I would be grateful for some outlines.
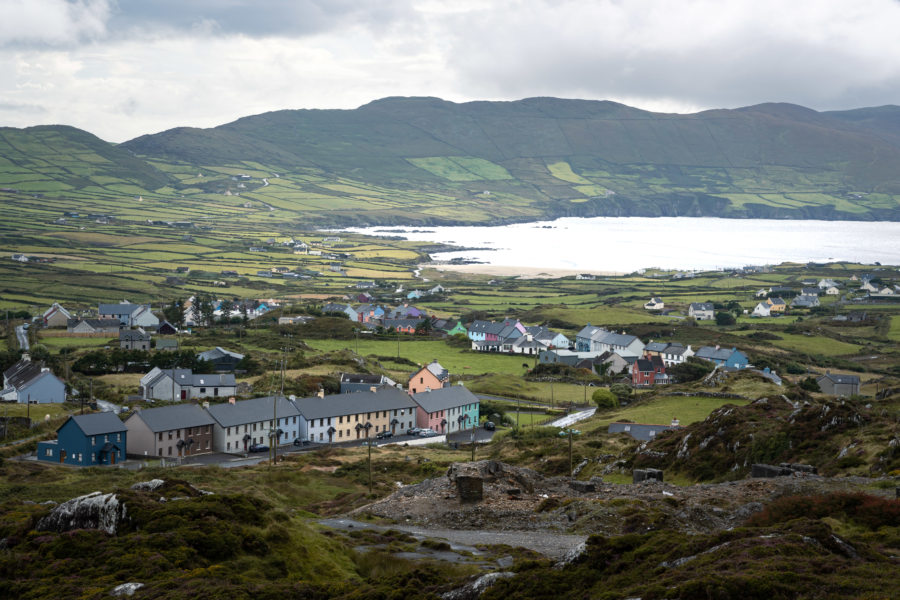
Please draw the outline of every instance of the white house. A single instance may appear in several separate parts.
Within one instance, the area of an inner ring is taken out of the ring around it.
[[[713,303],[691,303],[689,306],[688,315],[696,320],[712,320],[715,318],[714,311],[714,307]]]
[[[759,302],[753,310],[750,316],[757,317],[767,317],[771,316],[770,305],[765,302]]]
[[[282,396],[270,396],[240,401],[230,399],[226,403],[210,405],[207,410],[214,420],[213,446],[215,451],[230,453],[247,451],[252,444],[260,444],[271,445],[274,436],[273,429],[277,431],[277,445],[291,444],[300,434],[300,414],[295,405],[288,399]]]
[[[236,381],[233,373],[217,374],[193,374],[190,369],[162,369],[155,367],[140,379],[140,394],[146,400],[185,401],[193,398],[220,397],[227,397],[234,396],[236,392]]]
[[[662,310],[664,307],[664,302],[661,298],[657,297],[652,297],[648,302],[644,304],[644,309],[649,310]]]

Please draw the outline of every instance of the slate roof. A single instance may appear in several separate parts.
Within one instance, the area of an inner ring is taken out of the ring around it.
[[[643,372],[651,372],[655,370],[653,363],[648,359],[639,358],[636,362],[637,367],[638,371]]]
[[[42,375],[42,371],[43,363],[20,360],[4,372],[4,376],[9,386],[18,390]]]
[[[150,334],[140,330],[120,330],[119,335],[119,341],[149,341],[151,338]]]
[[[645,346],[644,351],[647,352],[661,352],[669,346],[669,342],[650,342]]]
[[[116,315],[125,314],[130,315],[142,306],[128,303],[122,303],[108,304],[100,303],[98,309],[98,315]]]
[[[322,398],[316,396],[294,400],[294,404],[304,418],[308,420],[387,410],[414,408],[418,406],[407,393],[394,387],[380,387],[374,392],[329,395]]]
[[[695,311],[714,311],[714,303],[691,303],[689,308]]]
[[[175,382],[179,385],[184,386],[189,385],[193,387],[228,387],[236,385],[235,375],[233,373],[217,374],[193,374],[191,369],[176,369],[174,373]],[[146,383],[148,387],[153,385],[163,377],[173,377],[173,369],[164,369],[155,377],[150,381]]]
[[[284,396],[267,396],[248,400],[238,401],[233,404],[226,402],[226,403],[210,405],[207,409],[208,413],[223,427],[229,427],[273,419],[273,402],[276,402],[277,419],[299,415],[300,413],[294,404]]]
[[[621,334],[609,331],[601,327],[592,326],[588,325],[581,330],[576,337],[586,338],[604,344],[612,346],[617,346],[626,347],[638,339],[635,335]]]
[[[835,384],[845,384],[858,385],[860,381],[859,377],[854,375],[834,374],[826,374],[819,377],[819,380],[827,378],[831,380]]]
[[[348,383],[365,384],[380,385],[383,381],[383,376],[375,374],[363,374],[341,373],[340,378],[340,383]]]
[[[670,425],[662,425],[631,423],[611,423],[608,428],[608,433],[627,433],[632,437],[640,441],[651,441],[654,437],[663,431],[676,428]]]
[[[408,328],[410,327],[415,328],[422,321],[419,319],[385,319],[383,323],[383,328],[388,329],[392,327],[396,329],[399,328]]]
[[[717,348],[710,346],[704,346],[697,350],[695,357],[708,360],[716,360],[727,361],[736,350],[735,348]]]
[[[444,368],[435,360],[428,364],[426,367],[437,378],[442,381],[449,379],[449,374],[448,370]]]
[[[229,356],[240,360],[244,358],[244,355],[226,350],[218,346],[213,349],[202,352],[197,355],[198,360],[214,361],[225,356]]]
[[[205,425],[214,425],[215,419],[197,404],[174,404],[168,406],[137,411],[131,418],[140,418],[153,433]]]
[[[73,420],[85,435],[89,436],[128,431],[125,425],[113,412],[102,412],[89,414],[71,416],[69,420]]]
[[[466,405],[479,403],[479,399],[473,393],[463,386],[457,385],[449,387],[417,393],[412,396],[413,400],[427,412],[430,413]]]
[[[93,328],[106,328],[113,327],[118,328],[122,325],[118,319],[110,318],[76,318],[67,320],[67,326],[71,328],[75,327],[81,322],[87,323],[89,325]]]

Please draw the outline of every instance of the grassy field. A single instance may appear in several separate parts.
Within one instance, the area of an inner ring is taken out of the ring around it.
[[[715,398],[702,396],[690,397],[658,397],[614,410],[598,412],[596,416],[586,423],[585,428],[598,429],[605,429],[610,423],[625,420],[637,423],[656,424],[670,424],[673,418],[677,418],[682,425],[686,425],[703,420],[714,410],[727,404],[744,405],[748,401]]]
[[[854,354],[860,351],[860,346],[843,342],[822,336],[811,336],[781,333],[780,336],[784,339],[774,341],[773,344],[780,347],[809,354],[819,354],[827,356],[836,356]]]
[[[435,359],[452,373],[462,375],[471,374],[475,375],[487,373],[519,374],[525,371],[522,367],[523,361],[521,357],[484,353],[477,353],[448,346],[445,342],[433,340],[411,341],[401,338],[399,349],[400,357],[411,360],[423,365]],[[398,343],[394,340],[367,340],[361,339],[358,344],[359,354],[366,356],[372,355],[389,357],[398,355]],[[320,351],[329,351],[347,349],[357,351],[356,340],[306,340],[307,345]],[[416,369],[409,367],[410,372]]]

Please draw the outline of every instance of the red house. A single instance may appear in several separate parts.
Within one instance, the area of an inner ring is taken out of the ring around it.
[[[646,356],[635,361],[632,367],[632,383],[634,387],[650,387],[655,385],[668,383],[668,377],[665,372],[665,366],[662,360],[659,356]]]

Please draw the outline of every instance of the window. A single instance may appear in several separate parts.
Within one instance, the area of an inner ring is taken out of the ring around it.
[[[104,442],[107,443],[109,442],[109,437],[108,435],[104,435]]]
[[[339,419],[339,424],[342,424],[343,422],[343,416],[340,416]]]
[[[343,430],[338,430],[338,437],[341,438],[343,437]]]
[[[228,427],[226,433],[226,435],[230,436],[231,434],[231,429],[232,428]]]
[[[204,429],[204,433],[207,433],[207,435],[210,431],[210,425],[206,425]]]
[[[117,433],[116,436],[116,440],[117,442],[121,442],[121,433]]]
[[[295,415],[292,419],[292,423],[295,424],[297,423],[297,418]]]
[[[97,444],[97,440],[96,436],[93,436],[92,439],[92,444],[95,445]]]
[[[424,382],[424,378],[422,377],[420,377],[420,384],[423,384]]]
[[[202,388],[201,386],[200,391],[201,395],[202,394],[206,393],[206,388]]]
[[[173,439],[173,433],[172,431],[168,431],[168,439],[171,440]]]
[[[320,432],[319,435],[319,440],[322,441],[323,439],[323,433]]]
[[[357,415],[354,415],[355,419],[355,422],[359,422],[359,414],[355,414]]]
[[[45,456],[51,457],[53,454],[52,448],[46,448],[45,451]]]
[[[376,433],[379,432],[379,427],[377,424],[375,427],[375,431]]]
[[[169,446],[168,449],[167,453],[170,457],[172,454],[172,446]]]
[[[158,448],[158,456],[162,456],[163,454],[163,450],[162,448]]]
[[[252,426],[252,430],[255,432],[257,428],[257,424],[255,422]]]
[[[371,420],[371,413],[367,413],[366,419],[369,420]]]
[[[205,445],[205,449],[209,450],[210,448],[210,440],[208,439],[206,439]]]
[[[226,450],[230,450],[231,444],[232,443],[228,442],[226,444]]]
[[[330,427],[332,424],[332,422],[330,416],[327,420],[327,423]]]

